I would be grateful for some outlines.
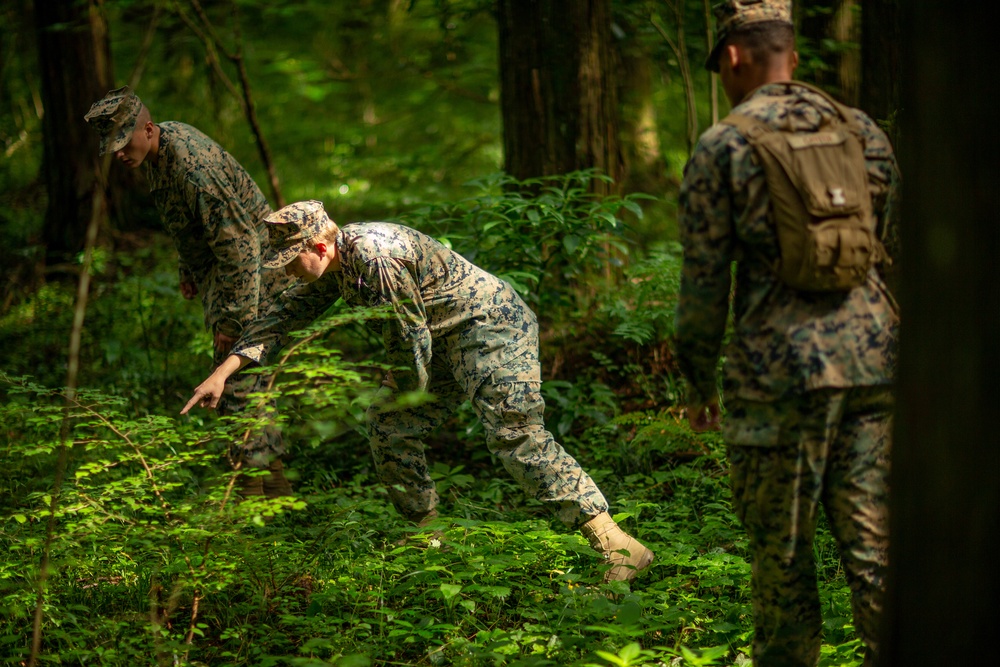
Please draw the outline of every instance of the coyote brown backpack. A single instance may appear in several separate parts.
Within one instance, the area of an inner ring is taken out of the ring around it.
[[[799,132],[773,127],[749,116],[731,113],[722,122],[735,127],[749,143],[764,171],[771,200],[770,213],[777,232],[780,256],[771,268],[784,283],[796,289],[806,291],[845,291],[863,284],[869,269],[885,258],[885,252],[876,235],[860,129],[850,110],[814,87],[795,82],[821,95],[833,105],[840,117],[827,119],[817,131]]]

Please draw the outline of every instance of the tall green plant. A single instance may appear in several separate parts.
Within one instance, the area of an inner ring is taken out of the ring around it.
[[[590,193],[588,185],[591,180],[609,181],[607,177],[591,169],[563,175],[519,181],[501,173],[468,182],[478,192],[471,197],[441,204],[428,205],[402,217],[406,223],[439,236],[471,261],[506,280],[534,307],[541,310],[554,306],[569,306],[578,294],[587,290],[588,279],[607,275],[612,267],[621,265],[630,250],[622,215],[627,211],[641,219],[640,200],[652,198],[647,195],[605,196]]]

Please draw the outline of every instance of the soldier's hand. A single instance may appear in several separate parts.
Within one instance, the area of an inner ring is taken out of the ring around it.
[[[221,355],[228,355],[233,345],[238,339],[238,337],[231,336],[218,332],[214,332],[214,346],[217,353]]]
[[[193,299],[198,293],[197,284],[191,281],[180,281],[180,290],[184,299],[189,300]]]
[[[721,413],[717,398],[713,399],[706,404],[698,405],[687,405],[687,416],[690,428],[696,432],[716,431],[720,430],[721,417]]]
[[[181,411],[180,414],[187,414],[190,409],[196,405],[209,409],[213,409],[217,407],[225,385],[225,378],[219,377],[215,373],[196,388],[192,397]]]

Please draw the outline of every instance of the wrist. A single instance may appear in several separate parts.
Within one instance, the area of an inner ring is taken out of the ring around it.
[[[245,358],[238,355],[229,355],[215,370],[214,374],[224,381],[234,373],[238,371],[250,361]]]

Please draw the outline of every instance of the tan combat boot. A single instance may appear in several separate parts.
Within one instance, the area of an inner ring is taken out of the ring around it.
[[[237,476],[236,489],[237,493],[243,498],[258,497],[276,498],[293,494],[292,488],[283,471],[283,465],[280,459],[275,459],[270,462],[267,475],[252,475],[241,474]],[[248,472],[256,470],[248,467]]]
[[[242,498],[261,497],[264,495],[262,475],[256,475],[252,476],[241,473],[237,475],[234,491]]]
[[[412,520],[416,523],[417,527],[422,528],[427,527],[431,523],[438,517],[438,513],[436,509],[431,509],[425,514],[419,518],[414,517]]]
[[[396,546],[417,546],[421,548],[430,546],[435,548],[440,547],[444,536],[444,531],[441,529],[435,529],[428,534],[421,531],[416,531],[412,534],[406,537],[400,539],[395,542]],[[425,514],[418,516],[411,517],[410,521],[415,524],[418,529],[427,528],[434,520],[438,518],[438,513],[436,509],[431,509]],[[417,537],[418,534],[424,537]]]
[[[269,465],[269,474],[261,477],[263,494],[268,498],[275,498],[293,495],[292,486],[284,474],[283,469],[283,462],[279,459],[273,459]]]
[[[581,531],[593,549],[597,550],[612,565],[604,575],[604,581],[630,581],[641,571],[648,567],[654,558],[653,552],[620,528],[606,511],[590,520],[582,526]]]

